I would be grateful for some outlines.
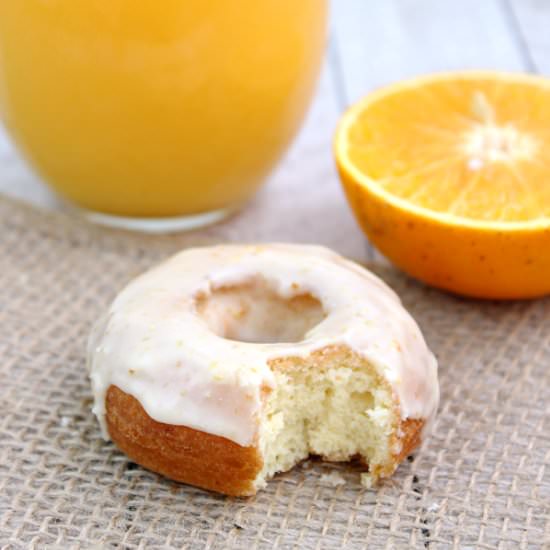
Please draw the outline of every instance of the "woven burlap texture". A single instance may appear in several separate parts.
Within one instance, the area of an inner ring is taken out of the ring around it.
[[[193,244],[205,244],[209,240],[192,234],[176,237],[147,237],[96,228],[61,214],[44,214],[2,198],[0,210],[0,547],[5,549],[34,548],[165,548],[214,549],[292,548],[309,549],[346,548],[550,548],[550,300],[509,303],[481,302],[456,298],[421,286],[388,267],[372,267],[395,289],[418,320],[440,363],[441,406],[432,437],[400,467],[396,475],[374,491],[362,488],[355,468],[310,461],[270,482],[269,488],[250,500],[227,498],[166,480],[131,463],[109,443],[103,441],[91,410],[91,395],[85,368],[85,341],[92,322],[127,280],[168,253]]]

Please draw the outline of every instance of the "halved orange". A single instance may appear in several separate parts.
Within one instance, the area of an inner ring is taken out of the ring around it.
[[[337,163],[346,194],[360,224],[374,245],[400,268],[426,283],[460,294],[484,298],[524,298],[550,294],[550,79],[534,76],[488,72],[462,72],[422,77],[385,88],[367,96],[344,115],[334,139]]]

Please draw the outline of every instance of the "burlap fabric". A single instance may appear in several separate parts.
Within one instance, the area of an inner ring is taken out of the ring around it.
[[[399,293],[418,320],[439,359],[442,398],[439,416],[431,439],[376,491],[361,488],[357,471],[346,466],[329,466],[310,461],[273,481],[267,490],[250,499],[230,499],[169,481],[136,466],[100,437],[98,425],[90,411],[91,396],[84,363],[85,342],[91,323],[125,281],[162,256],[182,247],[208,240],[194,235],[175,237],[144,237],[95,228],[63,215],[44,214],[2,198],[0,208],[0,546],[5,549],[34,548],[175,548],[206,549],[301,548],[305,549],[358,548],[550,548],[550,301],[487,303],[459,299],[426,288],[385,267],[377,270]]]

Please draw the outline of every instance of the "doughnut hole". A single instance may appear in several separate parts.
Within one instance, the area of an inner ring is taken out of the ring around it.
[[[201,293],[196,298],[196,311],[214,333],[224,338],[241,342],[258,343],[292,343],[302,341],[309,331],[321,322],[326,316],[320,301],[310,293],[300,293],[297,284],[294,295],[290,296],[281,295],[272,282],[260,275],[239,284],[216,287],[208,293]]]

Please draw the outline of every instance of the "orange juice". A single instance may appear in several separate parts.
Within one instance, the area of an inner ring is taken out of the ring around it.
[[[296,132],[311,96],[324,48],[327,0],[26,0],[0,0],[0,118],[30,163],[61,196],[88,210],[130,217],[157,217],[189,215],[236,206],[248,198],[267,175]]]

